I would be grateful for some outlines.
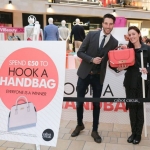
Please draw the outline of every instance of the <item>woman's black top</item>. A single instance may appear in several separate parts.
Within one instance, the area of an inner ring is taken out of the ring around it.
[[[135,63],[134,65],[127,68],[126,70],[127,70],[125,74],[124,85],[126,87],[135,88],[137,87],[137,83],[140,82],[141,82],[141,72],[139,72],[139,68],[141,68],[141,59],[140,54],[141,50],[139,49],[134,49],[135,53]]]

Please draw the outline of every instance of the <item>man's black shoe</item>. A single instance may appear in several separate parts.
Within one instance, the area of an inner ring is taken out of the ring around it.
[[[101,143],[102,140],[97,131],[92,131],[91,136],[95,139],[93,140],[97,143]]]
[[[141,135],[138,135],[134,138],[133,143],[134,144],[139,144],[141,140]]]
[[[71,137],[74,137],[79,135],[80,131],[84,129],[85,128],[83,123],[80,127],[78,124],[73,132],[72,131]]]
[[[135,137],[135,134],[132,134],[127,140],[128,143],[132,143]]]

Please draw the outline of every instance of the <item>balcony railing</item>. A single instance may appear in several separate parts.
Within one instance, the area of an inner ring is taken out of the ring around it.
[[[103,7],[100,3],[99,0],[48,0],[48,2],[52,3],[50,2],[61,3],[71,5],[79,4],[80,5],[93,5],[102,7],[117,8],[115,7],[120,8],[124,7],[122,8],[137,9],[150,10],[150,0],[119,0],[122,2],[118,3],[117,2],[116,4],[117,0],[110,0],[104,1],[106,0],[102,0],[100,1],[104,2]]]

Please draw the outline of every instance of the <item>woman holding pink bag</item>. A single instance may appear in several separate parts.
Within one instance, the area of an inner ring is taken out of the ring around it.
[[[135,64],[132,66],[123,66],[123,65],[116,69],[119,71],[126,69],[127,70],[125,74],[124,83],[124,85],[127,99],[128,98],[143,98],[141,72],[150,76],[150,47],[142,42],[141,34],[139,29],[135,26],[130,26],[128,29],[128,37],[129,39],[128,48],[133,48],[135,52]],[[129,109],[129,113],[131,129],[132,133],[130,137],[127,140],[128,143],[138,144],[141,140],[141,136],[144,122],[144,118],[143,103],[135,103],[131,102],[133,103],[126,103],[126,108]],[[143,52],[144,68],[142,68],[141,67],[141,57],[140,53]],[[122,46],[122,48],[127,48],[124,46]],[[141,69],[141,71],[140,73],[139,68],[141,68]],[[147,92],[147,86],[145,89],[146,89]],[[146,95],[147,97],[147,93],[146,91]]]

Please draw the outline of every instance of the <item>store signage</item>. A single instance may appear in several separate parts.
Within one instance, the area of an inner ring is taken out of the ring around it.
[[[0,139],[3,140],[19,142],[51,146],[56,146],[58,136],[59,126],[61,115],[63,98],[64,88],[65,70],[66,42],[42,42],[34,41],[30,42],[26,41],[19,42],[15,41],[5,41],[0,43],[2,51],[0,53],[0,65],[1,63],[0,70],[0,107],[1,111],[0,116],[1,121],[0,128]],[[61,58],[57,57],[61,54]]]
[[[10,27],[0,27],[0,33],[24,33],[24,28],[20,28]]]

